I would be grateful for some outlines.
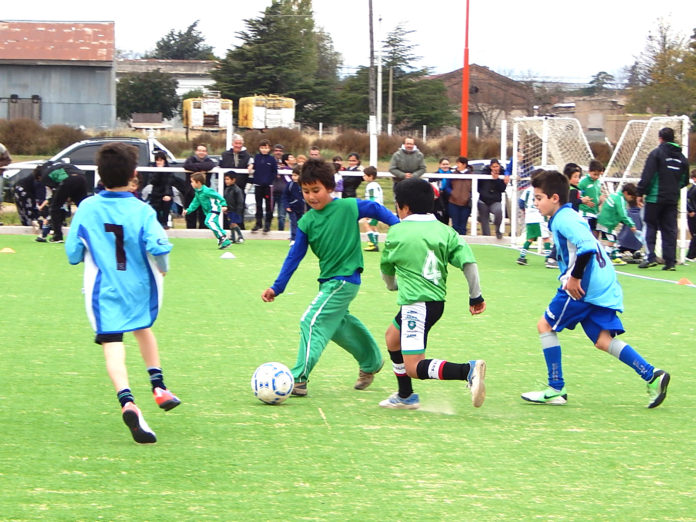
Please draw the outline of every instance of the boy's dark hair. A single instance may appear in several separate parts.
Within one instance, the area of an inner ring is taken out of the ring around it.
[[[333,163],[334,162],[339,162],[343,161],[343,158],[339,155],[337,155],[332,158]]]
[[[563,174],[570,179],[574,173],[578,172],[578,173],[582,174],[582,170],[580,166],[575,163],[570,162],[566,164],[563,170]]]
[[[303,166],[298,164],[294,166],[292,170],[292,174],[297,174],[299,177],[299,173],[300,174]]]
[[[456,161],[456,162],[468,165],[468,158],[464,156],[459,156]]]
[[[431,184],[427,181],[420,178],[407,178],[394,186],[394,193],[396,202],[399,207],[408,206],[411,213],[416,214],[424,214],[433,213],[434,209],[434,192]]]
[[[604,166],[600,161],[596,160],[591,160],[588,167],[588,171],[600,172],[604,172],[605,169]]]
[[[659,138],[660,138],[667,142],[674,142],[675,137],[674,135],[674,131],[672,128],[666,127],[661,129],[660,130],[658,134]]]
[[[547,197],[551,198],[553,194],[557,194],[561,205],[567,203],[569,198],[569,181],[566,176],[557,171],[549,171],[543,170],[532,177],[531,183],[533,188],[539,188]]]
[[[205,184],[206,180],[206,173],[204,172],[195,172],[191,174],[190,179],[198,182],[202,184]]]
[[[309,185],[319,183],[325,187],[328,191],[332,191],[335,187],[335,180],[334,176],[335,172],[333,163],[328,163],[322,159],[310,158],[303,164],[298,181],[302,185]]]
[[[166,165],[164,166],[168,166],[168,162],[166,154],[163,151],[159,150],[157,151],[156,151],[154,155],[154,159],[155,161],[158,159],[164,160]]]
[[[347,156],[347,159],[350,159],[351,157],[355,157],[359,164],[360,162],[360,156],[358,153],[354,152],[350,152]]]
[[[229,178],[234,181],[236,182],[237,178],[237,176],[235,172],[229,171],[231,172],[226,172],[224,175],[225,178]]]
[[[626,183],[622,188],[622,193],[626,193],[629,195],[633,197],[638,197],[638,193],[637,186],[633,183]]]
[[[271,145],[269,140],[267,139],[263,139],[259,142],[258,146],[259,148],[262,146],[266,146],[270,147]]]
[[[106,188],[122,187],[128,185],[129,181],[133,176],[138,163],[138,151],[136,147],[119,142],[108,143],[100,147],[97,153],[97,157],[96,162],[101,180]]]
[[[373,166],[368,166],[363,170],[363,174],[368,176],[369,177],[377,178],[377,169]]]

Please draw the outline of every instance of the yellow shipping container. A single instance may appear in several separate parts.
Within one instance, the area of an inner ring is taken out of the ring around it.
[[[283,127],[290,128],[294,127],[295,107],[295,100],[291,98],[282,97],[275,95],[256,95],[254,96],[240,98],[238,110],[238,127],[243,128],[260,129],[278,127]]]

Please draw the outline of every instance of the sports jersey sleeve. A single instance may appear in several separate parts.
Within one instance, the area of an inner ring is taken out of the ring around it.
[[[369,217],[370,218],[376,219],[390,226],[399,223],[399,219],[388,209],[382,205],[374,201],[357,199],[359,218]]]
[[[299,264],[306,254],[308,247],[308,239],[306,234],[299,227],[296,232],[295,242],[288,253],[281,268],[280,272],[274,283],[271,285],[271,289],[275,292],[276,296],[281,294],[285,289],[291,277],[299,266]]]
[[[147,214],[144,221],[143,237],[146,251],[151,255],[156,257],[169,254],[173,247],[168,238],[164,230],[157,220],[156,215],[153,209],[149,207],[144,207]]]
[[[78,236],[78,232],[81,222],[82,213],[77,213],[73,216],[65,244],[65,248],[69,263],[73,265],[78,264],[84,260],[85,246]]]
[[[635,223],[627,213],[625,203],[623,196],[619,196],[621,199],[617,207],[617,212],[620,222],[631,228],[635,228]]]

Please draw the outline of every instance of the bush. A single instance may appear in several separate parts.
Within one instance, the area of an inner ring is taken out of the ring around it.
[[[612,154],[612,150],[610,146],[606,143],[602,142],[593,142],[589,144],[589,145],[593,155],[595,159],[601,162],[605,166],[608,164]]]
[[[75,128],[65,125],[51,125],[45,131],[46,135],[50,144],[51,150],[46,153],[51,154],[56,153],[70,145],[76,142],[84,140],[88,138],[87,134],[80,129]]]
[[[35,121],[30,119],[17,119],[10,121],[4,120],[0,121],[0,141],[7,147],[11,154],[25,155],[42,154],[44,153],[42,149],[46,148],[45,131],[43,127]]]

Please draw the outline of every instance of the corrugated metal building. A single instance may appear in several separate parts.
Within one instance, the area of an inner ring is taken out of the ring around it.
[[[0,21],[0,118],[13,119],[24,117],[32,118],[46,125],[61,124],[91,128],[113,128],[116,118],[115,43],[114,22],[57,22],[35,21]]]

